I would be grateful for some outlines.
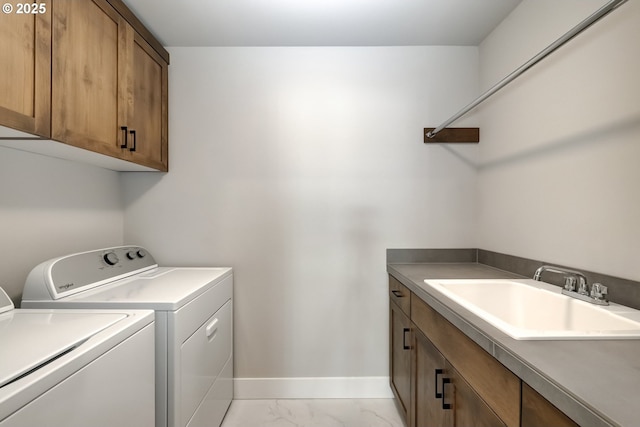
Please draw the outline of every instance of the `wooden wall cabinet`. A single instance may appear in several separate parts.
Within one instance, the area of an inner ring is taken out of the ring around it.
[[[576,427],[575,423],[536,392],[422,300],[414,295],[393,277],[389,275],[390,299],[390,383],[399,408],[408,427],[442,426],[491,427],[539,427],[552,425],[560,427]],[[410,365],[406,366],[407,353],[409,353]],[[406,335],[411,337],[408,345]],[[405,384],[408,376],[410,385]],[[400,304],[409,305],[403,309]]]
[[[0,18],[0,82],[0,125],[45,138],[50,138],[51,59],[51,13],[31,14],[1,13]],[[50,6],[50,1],[42,1],[47,11]]]
[[[161,170],[167,171],[167,81],[168,65],[154,50],[106,0],[95,0],[79,2],[75,0],[56,0],[53,11],[52,110],[52,139],[79,147]]]
[[[30,70],[11,91],[0,82],[0,94],[8,94],[0,104],[0,124],[5,126],[76,147],[162,171],[168,171],[168,54],[139,22],[120,0],[56,0],[47,4],[47,14],[28,15],[25,23],[17,24],[13,21],[16,15],[3,15],[2,20],[12,23],[9,27],[0,29],[0,58],[12,74],[18,74],[23,69]],[[28,62],[34,56],[34,64]]]

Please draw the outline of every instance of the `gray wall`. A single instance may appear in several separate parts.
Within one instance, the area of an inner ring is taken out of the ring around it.
[[[124,174],[125,240],[146,245],[163,264],[194,265],[232,265],[235,270],[235,376],[245,378],[331,377],[387,376],[387,284],[384,255],[387,247],[474,247],[476,172],[468,161],[475,158],[477,146],[446,147],[422,144],[422,127],[433,126],[477,92],[477,48],[394,47],[390,48],[172,48],[170,82],[170,173],[166,175],[140,173]]]
[[[123,213],[120,188],[120,178],[118,173],[96,167],[7,148],[0,146],[0,285],[18,305],[27,274],[37,264],[47,259],[75,252],[123,244]]]
[[[478,243],[481,248],[528,258],[545,260],[633,280],[640,281],[640,192],[638,188],[640,181],[640,78],[640,2],[630,0],[560,49],[488,101],[480,108],[482,138],[479,163]],[[602,5],[603,1],[566,0],[562,2],[550,0],[526,0],[480,45],[482,86],[487,87],[527,60]]]

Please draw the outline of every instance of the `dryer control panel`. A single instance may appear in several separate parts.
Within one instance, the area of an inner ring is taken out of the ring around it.
[[[139,246],[122,246],[73,254],[49,260],[35,267],[28,276],[23,294],[23,300],[53,300],[115,281],[139,273],[158,267],[153,257],[143,248]]]

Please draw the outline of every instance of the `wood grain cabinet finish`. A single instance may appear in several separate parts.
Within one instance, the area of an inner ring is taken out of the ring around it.
[[[389,284],[390,300],[398,306],[407,316],[411,315],[410,311],[411,307],[411,296],[412,294],[409,289],[402,284],[396,279],[390,276],[389,280]]]
[[[390,307],[390,385],[395,397],[398,408],[405,420],[408,419],[411,401],[411,381],[412,325],[408,316],[403,312],[399,306],[392,301]]]
[[[125,20],[105,1],[97,0],[82,1],[70,0],[56,0],[54,4],[52,40],[53,46],[52,75],[52,138],[58,141],[116,157],[120,155],[118,124],[127,122],[124,110],[118,108],[118,97],[124,95],[118,91],[123,89],[120,79],[124,71]]]
[[[418,298],[412,298],[411,314],[413,322],[437,348],[458,373],[458,378],[462,378],[501,420],[507,427],[520,427],[520,393],[521,383],[520,379],[423,301]],[[458,388],[463,386],[459,383]],[[457,397],[456,402],[460,403]]]
[[[120,0],[56,0],[43,2],[47,13],[31,14],[0,14],[0,69],[3,77],[0,82],[0,125],[44,138],[162,171],[168,171],[168,54]]]
[[[411,408],[408,425],[412,427],[427,426],[454,426],[451,388],[445,393],[445,378],[451,379],[451,373],[444,357],[436,348],[419,330],[415,330],[414,350],[412,357],[412,391]]]
[[[578,425],[504,366],[431,307],[393,277],[389,275],[390,315],[390,381],[396,400],[408,427],[448,427],[452,426],[475,427],[574,427]],[[407,334],[412,338],[407,346]]]
[[[51,42],[51,13],[34,14],[0,13],[0,20],[0,98],[0,125],[45,138],[50,138]],[[47,11],[50,7],[50,1],[41,1]]]
[[[450,378],[450,385],[445,386],[443,400],[451,405],[451,410],[453,413],[453,422],[452,426],[497,427],[506,427],[506,425],[494,411],[485,401],[486,395],[481,396],[466,380],[467,379],[447,362],[447,373]]]
[[[131,82],[127,87],[124,105],[126,112],[129,135],[123,158],[130,161],[166,171],[168,163],[168,65],[144,39],[130,27],[127,27],[128,39],[133,41],[128,50],[126,73],[126,81]]]
[[[527,383],[522,383],[522,420],[521,427],[545,427],[549,426],[560,427],[578,427],[578,425],[533,389]]]
[[[167,73],[168,65],[112,6],[105,0],[78,1],[74,0],[56,0],[53,8],[52,53],[52,118],[51,133],[52,139],[82,148],[165,171],[168,165],[167,156]]]
[[[437,349],[426,336],[416,329],[412,368],[413,368],[412,383],[412,408],[409,425],[413,427],[434,426],[450,427],[459,426],[492,427],[504,427],[505,424],[469,384],[466,380]]]

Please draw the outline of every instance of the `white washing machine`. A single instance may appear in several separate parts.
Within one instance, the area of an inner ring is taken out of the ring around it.
[[[23,294],[22,306],[31,308],[100,309],[155,309],[156,427],[216,427],[220,425],[233,397],[232,307],[233,277],[231,268],[183,268],[159,267],[151,255],[143,248],[136,246],[121,246],[69,255],[47,261],[34,268],[28,276]]]
[[[155,420],[154,391],[154,313],[150,310],[68,310],[46,309],[17,309],[0,287],[0,427],[33,427],[142,426],[153,427]]]

